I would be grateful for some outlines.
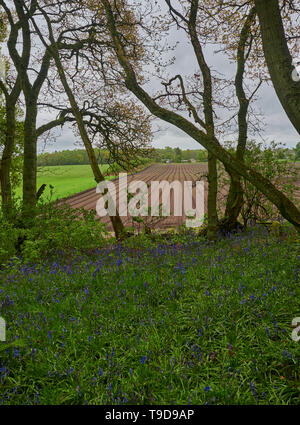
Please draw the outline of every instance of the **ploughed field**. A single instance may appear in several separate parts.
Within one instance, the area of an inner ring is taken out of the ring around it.
[[[157,202],[153,201],[153,207],[150,211],[150,217],[145,217],[145,221],[150,225],[158,229],[164,229],[173,227],[177,227],[184,223],[187,219],[184,206],[185,198],[184,189],[183,191],[185,181],[195,182],[200,181],[204,181],[204,212],[206,212],[207,180],[205,176],[207,173],[207,163],[198,163],[196,164],[155,164],[133,175],[128,175],[127,180],[127,187],[134,181],[142,181],[150,186],[147,192],[148,200],[148,206],[151,207],[151,182],[157,181],[162,183],[162,189],[168,194],[166,181],[170,184],[175,181],[179,181],[182,185],[182,200],[180,196],[174,201],[174,190],[170,190],[170,215],[166,217],[167,212],[165,203],[162,202],[162,191],[160,189],[160,196]],[[95,210],[98,201],[101,197],[101,194],[97,193],[95,188],[67,197],[59,202],[65,202],[75,208],[84,208],[88,210]],[[120,207],[120,194],[126,185],[125,181],[119,185],[119,179],[113,180],[116,190],[116,205]],[[133,221],[129,211],[126,217],[120,212],[122,220],[125,226],[133,226]],[[151,213],[162,203],[164,206],[159,217],[151,217]],[[196,208],[196,187],[193,183],[192,196],[192,208]],[[99,219],[106,224],[108,230],[112,230],[110,219],[106,216]],[[180,211],[178,203],[182,203],[182,214],[177,216],[176,210]]]
[[[170,183],[177,181],[181,183],[183,189],[185,180],[195,182],[200,181],[204,181],[204,213],[207,213],[207,163],[197,163],[195,164],[158,164],[152,165],[137,173],[127,177],[127,185],[134,181],[142,181],[149,185],[154,181]],[[184,190],[182,199],[178,198],[174,204],[174,191],[170,190],[170,215],[167,217],[150,217],[145,219],[146,222],[157,229],[163,229],[177,227],[185,223],[187,218],[185,212],[184,203],[185,201]],[[97,203],[102,195],[96,192],[96,187],[73,195],[60,201],[65,202],[75,208],[84,208],[88,210],[96,210]],[[116,189],[116,205],[120,207],[120,194],[126,183],[123,181],[119,188],[119,182],[117,178],[114,182]],[[129,211],[127,216],[122,216],[122,220],[125,226],[133,226],[133,221]],[[107,216],[98,218],[106,224],[108,230],[113,230],[108,216]],[[196,208],[196,189],[194,184],[192,195],[192,207]],[[175,213],[179,206],[177,202],[182,202],[182,215],[177,216]],[[296,194],[298,199],[300,199],[300,172],[297,183],[298,189]],[[148,194],[148,205],[151,206],[151,191],[149,187]],[[159,204],[162,203],[162,194],[160,190]],[[166,210],[162,209],[162,215],[166,215]],[[167,184],[163,183],[162,187],[166,189]],[[152,208],[151,213],[156,208]],[[226,195],[221,193],[219,196]]]

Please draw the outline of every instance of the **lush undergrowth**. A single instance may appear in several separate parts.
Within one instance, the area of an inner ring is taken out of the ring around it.
[[[0,314],[7,322],[7,343],[1,342],[0,363],[0,404],[238,404],[300,404],[300,342],[292,341],[292,319],[300,316],[299,245],[295,239],[278,239],[262,231],[250,231],[212,244],[191,233],[153,242],[142,237],[94,251],[90,256],[78,256],[66,263],[62,260],[37,265],[26,265],[18,258],[0,272]]]

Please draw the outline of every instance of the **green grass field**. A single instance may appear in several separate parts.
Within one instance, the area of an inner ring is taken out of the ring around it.
[[[58,166],[38,167],[37,185],[38,189],[43,184],[48,184],[43,196],[43,199],[48,199],[50,195],[50,185],[54,186],[53,193],[53,199],[60,199],[82,191],[96,187],[96,185],[90,165],[71,165],[69,166]],[[100,167],[102,172],[107,171],[109,165],[103,165]],[[17,196],[21,196],[22,192],[22,188],[17,189]]]

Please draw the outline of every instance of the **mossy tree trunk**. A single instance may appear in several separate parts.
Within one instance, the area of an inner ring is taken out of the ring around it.
[[[281,16],[278,0],[255,0],[255,4],[257,12],[259,18],[264,54],[274,88],[281,103],[292,124],[300,135],[300,81],[295,81],[292,77],[294,68],[292,63],[293,59],[291,55],[287,44],[285,32]]]
[[[37,182],[36,178],[37,174],[37,136],[36,132],[37,110],[36,100],[29,95],[26,102],[26,114],[24,124],[24,154],[23,177],[23,206],[24,214],[29,216],[36,205]]]
[[[0,171],[1,188],[2,208],[3,212],[7,218],[9,217],[13,204],[12,198],[11,173],[12,158],[14,150],[15,142],[16,119],[15,112],[15,105],[10,105],[6,107],[6,126],[4,147],[1,160]]]
[[[252,8],[249,13],[241,31],[237,52],[237,70],[235,80],[235,88],[237,97],[239,102],[238,123],[238,131],[239,131],[237,148],[235,156],[237,160],[243,162],[247,143],[248,131],[248,125],[247,120],[249,105],[249,100],[246,95],[243,85],[245,70],[245,65],[247,60],[247,56],[250,53],[249,48],[246,55],[246,47],[249,37],[251,34],[251,26],[255,18],[256,14],[255,8]],[[226,230],[230,231],[237,228],[238,224],[238,220],[243,204],[243,188],[241,178],[237,173],[234,172],[230,174],[231,180],[229,191],[226,204],[225,217],[223,221],[223,225]]]
[[[215,130],[213,112],[212,78],[210,69],[205,59],[201,44],[198,37],[196,26],[197,16],[199,5],[198,0],[192,0],[191,5],[190,14],[187,23],[190,38],[198,64],[202,74],[203,82],[203,102],[205,122],[205,128],[209,138],[214,139],[215,137]],[[208,153],[208,196],[207,200],[208,216],[208,223],[207,234],[208,238],[212,240],[216,238],[218,226],[217,201],[218,187],[217,158],[210,150]]]
[[[207,235],[208,239],[213,240],[216,238],[218,226],[217,201],[218,185],[217,162],[216,156],[209,152],[208,155],[208,195],[207,199],[208,217],[208,222]]]

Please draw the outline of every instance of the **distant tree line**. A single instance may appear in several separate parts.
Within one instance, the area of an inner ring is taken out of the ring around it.
[[[207,151],[202,149],[192,150],[189,149],[183,150],[176,148],[167,147],[163,149],[153,149],[149,155],[149,161],[160,163],[172,162],[176,163],[196,161],[200,162],[207,161]],[[88,155],[85,149],[76,149],[74,150],[69,150],[57,151],[50,153],[43,153],[37,156],[38,166],[47,166],[70,165],[89,165],[89,160]],[[98,164],[110,164],[112,160],[109,151],[101,149],[95,149],[96,159],[98,160]]]
[[[201,149],[191,149],[183,150],[178,147],[174,148],[170,147],[166,147],[163,149],[153,149],[148,155],[145,155],[146,162],[166,163],[197,162],[207,162],[208,158],[207,150]],[[90,165],[88,155],[85,149],[76,149],[74,150],[67,150],[57,151],[50,153],[43,153],[38,156],[38,166],[78,165]],[[277,158],[288,160],[300,160],[300,142],[295,149],[281,148]],[[112,159],[108,150],[100,149],[95,149],[96,158],[99,164],[111,164]]]
[[[165,149],[155,149],[155,158],[157,162],[172,162],[177,163],[194,161],[203,162],[207,161],[208,154],[206,150],[200,149],[192,149],[182,150],[178,147],[174,148],[168,147],[163,148]]]
[[[69,150],[57,151],[50,153],[43,153],[38,155],[37,162],[38,166],[47,166],[70,165],[88,165],[90,164],[88,155],[86,149],[78,149],[74,150]],[[111,161],[110,157],[109,152],[105,150],[95,149],[96,158],[99,164],[107,164]]]

